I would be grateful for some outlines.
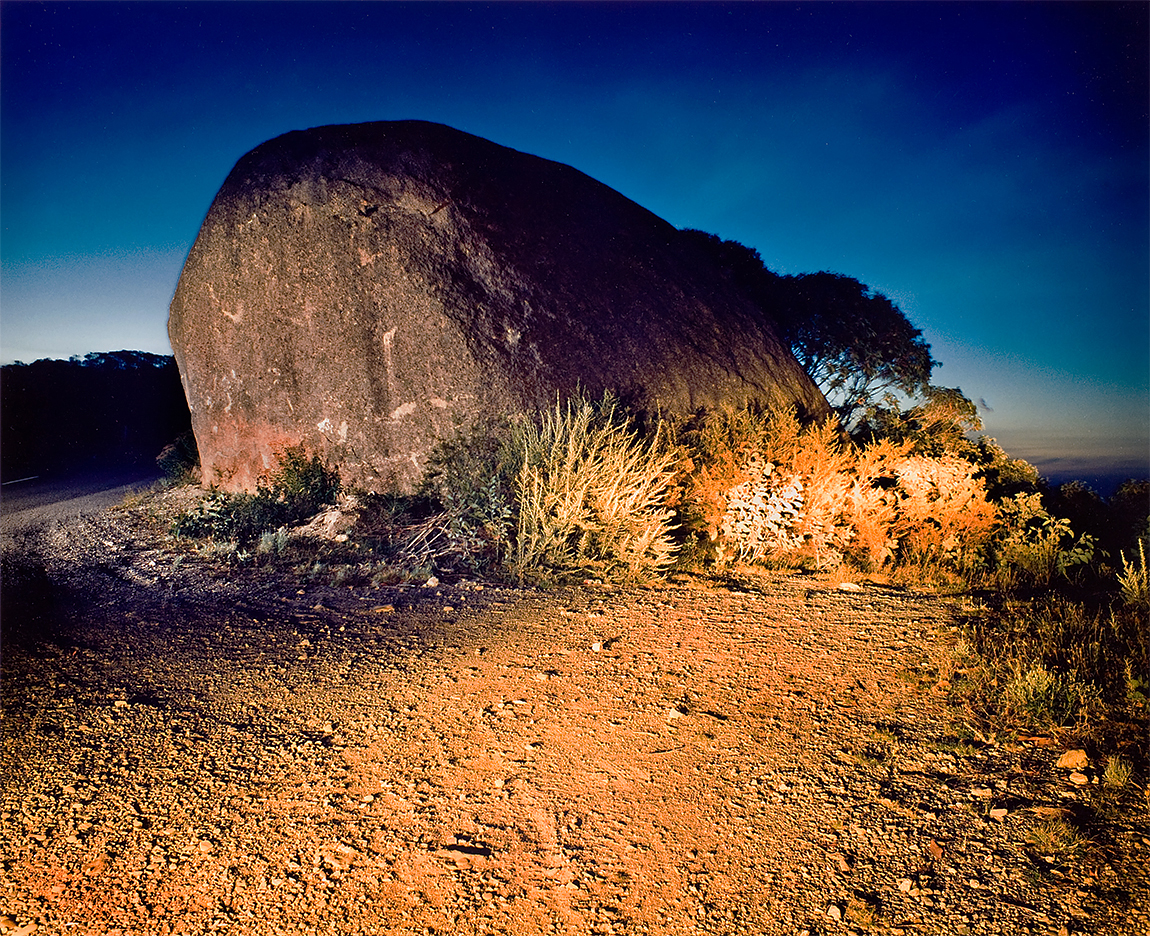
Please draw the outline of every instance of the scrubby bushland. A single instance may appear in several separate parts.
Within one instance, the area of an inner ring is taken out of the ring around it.
[[[675,424],[640,418],[609,395],[594,401],[579,397],[532,416],[493,422],[438,446],[416,495],[360,495],[360,517],[344,567],[347,575],[377,583],[455,573],[538,582],[586,578],[640,579],[678,568],[726,570],[741,563],[869,576],[977,595],[964,623],[964,652],[952,682],[973,728],[1068,732],[1135,764],[1144,762],[1150,671],[1147,484],[1129,482],[1108,502],[1090,500],[1078,489],[1045,490],[1031,467],[1008,456],[991,440],[972,441],[953,433],[953,422],[915,415],[913,430],[860,444],[842,435],[837,424],[802,425],[791,410],[746,408],[698,414]],[[176,524],[176,532],[234,544],[231,549],[275,556],[288,546],[283,528],[330,502],[338,491],[338,476],[301,450],[287,450],[278,469],[256,495],[213,494]],[[1059,505],[1085,503],[1074,521],[1058,514]]]
[[[682,521],[696,541],[692,556],[722,566],[741,561],[788,567],[838,569],[840,574],[869,573],[978,595],[964,626],[965,652],[956,664],[955,691],[972,726],[983,732],[1020,730],[1064,733],[1127,765],[1145,763],[1150,669],[1150,585],[1144,556],[1150,540],[1150,484],[1129,481],[1107,502],[1076,484],[1048,490],[1032,467],[1007,455],[992,439],[971,440],[954,429],[973,413],[953,397],[930,399],[909,414],[889,414],[889,437],[847,443],[831,426],[801,426],[789,412],[746,409],[702,415],[680,426]]]
[[[63,475],[79,471],[151,466],[166,444],[190,429],[190,416],[174,358],[135,351],[92,354],[66,361],[42,360],[29,364],[18,363],[0,367],[0,473],[7,479],[36,474]]]

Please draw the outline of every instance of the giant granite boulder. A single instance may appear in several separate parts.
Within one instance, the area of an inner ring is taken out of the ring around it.
[[[593,395],[610,388],[638,403],[677,413],[755,398],[797,405],[806,416],[829,415],[826,402],[749,301],[667,222],[571,167],[519,152],[438,124],[403,121],[323,127],[285,134],[259,146],[239,161],[216,196],[184,266],[170,310],[169,332],[189,403],[206,482],[250,490],[284,446],[301,443],[339,465],[345,481],[371,489],[411,486],[436,441],[462,431],[486,414],[531,411],[581,388]]]

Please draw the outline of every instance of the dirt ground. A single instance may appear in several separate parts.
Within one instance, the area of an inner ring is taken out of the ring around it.
[[[249,562],[237,567],[172,544],[155,518],[174,493],[88,516],[53,518],[4,533],[0,933],[105,934],[505,934],[1147,933],[1149,830],[1145,814],[1075,848],[1046,846],[1035,830],[1062,816],[1085,828],[1102,795],[1091,766],[1074,779],[1055,765],[1063,749],[1052,739],[966,738],[947,698],[957,659],[956,602],[907,589],[789,574],[743,574],[718,581],[682,576],[649,587],[583,586],[539,591],[482,583],[350,587]]]

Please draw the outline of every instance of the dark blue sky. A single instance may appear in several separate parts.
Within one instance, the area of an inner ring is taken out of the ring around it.
[[[754,246],[776,272],[831,270],[854,276],[896,299],[943,362],[934,379],[985,403],[987,432],[1052,476],[1147,472],[1150,459],[1150,363],[1147,3],[697,4],[58,3],[6,2],[0,8],[0,265],[0,359],[5,361],[128,348],[168,353],[165,315],[183,261],[215,192],[236,160],[258,143],[289,130],[329,123],[411,118],[440,121],[515,148],[573,165],[681,227],[699,228]]]

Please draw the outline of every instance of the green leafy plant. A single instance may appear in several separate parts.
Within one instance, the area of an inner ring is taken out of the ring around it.
[[[224,492],[214,489],[196,508],[177,517],[172,526],[174,535],[196,538],[209,538],[219,542],[233,541],[244,548],[261,539],[263,534],[300,522],[335,500],[340,490],[338,469],[326,467],[317,454],[309,457],[302,446],[286,448],[279,456],[277,469],[264,484],[258,484],[256,494]]]
[[[516,513],[513,488],[517,459],[511,447],[511,424],[509,420],[483,420],[467,432],[438,444],[431,455],[417,494],[439,505],[440,511],[425,519],[409,538],[405,550],[406,561],[420,565],[458,565],[473,571],[494,572],[505,560],[513,533]]]
[[[996,562],[998,583],[1004,587],[1012,587],[1020,582],[1041,587],[1049,586],[1057,575],[1070,580],[1074,572],[1089,564],[1094,556],[1096,540],[1087,533],[1076,538],[1068,520],[1051,516],[1042,505],[1040,496],[1036,494],[1019,494],[1002,501],[998,506],[997,529],[993,546]]]

